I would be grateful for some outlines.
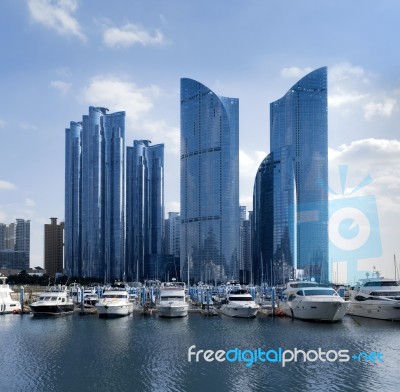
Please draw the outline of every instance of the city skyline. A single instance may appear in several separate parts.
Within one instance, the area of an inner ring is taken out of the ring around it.
[[[165,144],[165,211],[179,211],[179,181],[175,178],[179,168],[179,78],[189,77],[202,81],[213,90],[240,99],[240,204],[252,210],[252,188],[258,166],[269,150],[268,104],[295,82],[312,70],[327,64],[330,71],[328,81],[330,198],[349,195],[368,174],[374,180],[358,191],[357,195],[374,195],[376,199],[382,248],[382,255],[362,261],[362,270],[371,270],[374,266],[388,276],[393,276],[393,254],[400,253],[396,236],[396,223],[399,219],[400,181],[397,174],[400,163],[400,143],[398,135],[400,78],[398,73],[399,55],[391,44],[399,29],[396,16],[400,6],[396,1],[363,2],[363,7],[345,2],[289,1],[284,4],[256,1],[249,4],[205,1],[200,4],[183,4],[177,1],[160,1],[152,6],[120,0],[110,9],[107,2],[100,0],[95,10],[86,2],[70,0],[64,1],[31,0],[24,2],[7,0],[2,3],[1,28],[4,38],[1,81],[3,90],[0,114],[1,156],[0,191],[0,222],[11,222],[18,218],[31,220],[31,266],[43,265],[43,225],[52,217],[64,218],[63,184],[64,180],[64,129],[66,124],[91,105],[108,107],[112,112],[126,110],[126,146],[136,139],[146,139]],[[339,173],[339,165],[348,165],[348,174],[343,188]],[[311,15],[314,23],[299,23]]]

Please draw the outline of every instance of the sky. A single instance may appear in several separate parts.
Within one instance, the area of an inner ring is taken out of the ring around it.
[[[347,280],[346,262],[357,264],[361,271],[379,270],[384,276],[395,277],[394,254],[400,255],[399,242],[400,200],[400,51],[398,47],[400,3],[396,0],[324,0],[247,0],[206,0],[198,1],[168,0],[95,0],[1,0],[0,27],[0,222],[9,223],[18,218],[31,219],[31,266],[43,266],[43,225],[50,222],[50,217],[64,218],[64,164],[65,130],[71,121],[80,121],[90,105],[106,107],[112,112],[126,110],[126,145],[132,145],[135,138],[165,144],[165,211],[179,211],[179,176],[180,78],[187,77],[197,80],[222,96],[240,98],[240,204],[252,210],[253,183],[259,164],[269,152],[269,104],[283,96],[302,76],[322,66],[328,66],[329,184],[332,202],[364,210],[363,215],[336,217],[336,233],[330,233],[333,245],[347,251],[332,261],[332,279]],[[365,207],[367,198],[374,206]]]

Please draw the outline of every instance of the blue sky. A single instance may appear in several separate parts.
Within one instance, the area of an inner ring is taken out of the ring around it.
[[[179,211],[179,81],[182,76],[197,79],[220,95],[240,98],[240,202],[251,210],[253,180],[259,164],[269,151],[269,103],[283,96],[294,83],[308,72],[322,66],[328,66],[329,96],[330,187],[338,192],[334,199],[342,196],[338,171],[339,164],[349,166],[345,195],[369,174],[374,180],[358,192],[357,196],[372,195],[376,198],[382,255],[360,261],[360,269],[371,270],[374,266],[388,276],[394,276],[393,254],[399,254],[398,231],[400,196],[400,143],[399,139],[400,109],[400,52],[397,46],[400,5],[396,0],[369,1],[269,0],[215,0],[211,1],[153,0],[142,1],[124,0],[107,1],[71,0],[2,0],[0,18],[1,39],[0,84],[0,222],[10,222],[17,218],[31,219],[31,265],[43,265],[43,226],[52,216],[64,218],[64,131],[71,120],[79,121],[90,105],[107,107],[112,111],[126,110],[126,144],[131,145],[134,139],[150,139],[154,143],[165,143],[166,155],[166,211]]]

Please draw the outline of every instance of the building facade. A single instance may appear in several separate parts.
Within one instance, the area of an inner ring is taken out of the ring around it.
[[[10,268],[22,270],[28,270],[30,263],[30,220],[16,219],[16,222],[8,224],[0,223],[0,267],[5,268]]]
[[[89,107],[89,115],[84,115],[81,123],[71,123],[71,127],[66,130],[65,217],[65,266],[67,275],[98,278],[108,282],[124,278],[125,268],[125,112],[107,114],[108,109],[100,107]]]
[[[127,171],[126,224],[126,272],[128,281],[141,281],[151,279],[158,279],[161,273],[163,260],[164,226],[164,144],[151,145],[149,140],[135,140],[133,147],[127,147]]]
[[[187,279],[193,282],[218,282],[239,278],[239,142],[239,99],[220,97],[203,84],[191,79],[183,78],[181,82],[181,195],[181,244],[180,249],[181,279]]]
[[[62,274],[64,265],[63,261],[64,251],[64,222],[57,224],[57,218],[50,218],[51,222],[50,224],[44,224],[44,265],[45,269],[49,275],[53,277],[57,274]]]
[[[259,167],[254,186],[253,201],[254,220],[253,227],[253,273],[258,283],[265,278],[269,284],[279,284],[294,276],[294,270],[301,270],[304,276],[325,282],[329,279],[328,256],[328,196],[327,192],[328,172],[327,82],[327,68],[323,67],[308,74],[298,82],[280,99],[270,104],[270,140],[271,152]]]
[[[252,247],[251,238],[252,234],[251,227],[251,212],[249,212],[249,217],[247,220],[247,214],[245,206],[240,206],[240,246],[239,269],[239,279],[240,283],[244,284],[248,284],[252,283]]]
[[[168,212],[168,217],[165,221],[165,238],[164,253],[169,255],[173,255],[179,258],[180,256],[180,212]]]

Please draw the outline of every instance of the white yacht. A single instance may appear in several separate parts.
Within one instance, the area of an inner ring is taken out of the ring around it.
[[[3,282],[0,285],[0,314],[21,312],[22,311],[21,304],[19,301],[15,300],[12,299],[11,294],[13,291],[10,287],[6,282],[7,277],[3,276],[0,276],[0,280]]]
[[[156,305],[156,309],[159,316],[172,318],[177,317],[182,317],[187,316],[188,312],[189,305],[186,300],[185,289],[185,283],[181,282],[166,282],[161,284],[160,289],[160,297]]]
[[[228,316],[242,318],[250,318],[255,317],[260,308],[259,305],[256,304],[248,290],[243,289],[239,288],[235,288],[230,290],[226,296],[226,298],[222,301],[221,310],[222,313]]]
[[[84,295],[83,293],[84,298],[83,298],[85,306],[86,305],[96,306],[95,305],[99,299],[96,289],[97,288],[92,287],[88,287],[84,289]]]
[[[133,304],[130,300],[128,291],[124,284],[120,284],[118,283],[105,290],[102,296],[95,305],[100,318],[114,317],[118,317],[127,316],[133,312]]]
[[[305,281],[292,281],[287,283],[286,289],[282,292],[283,299],[279,304],[280,310],[287,316],[298,319],[314,321],[323,321],[332,322],[342,320],[348,309],[350,302],[345,300],[332,288],[321,285],[315,282]]]
[[[67,287],[59,285],[50,288],[46,291],[40,294],[39,298],[35,301],[30,304],[30,307],[34,315],[61,315],[72,314],[74,311],[74,303],[71,297],[69,297]]]
[[[359,282],[350,293],[350,305],[348,313],[352,315],[378,319],[387,320],[400,320],[400,283],[393,279],[388,279],[381,277],[376,278],[362,279]]]

